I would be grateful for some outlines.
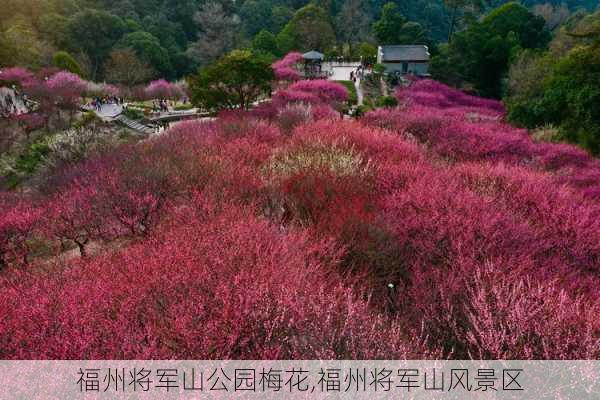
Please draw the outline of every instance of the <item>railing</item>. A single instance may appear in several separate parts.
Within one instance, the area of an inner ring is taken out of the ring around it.
[[[325,79],[330,78],[328,77],[332,75],[331,71],[322,71],[318,72],[315,72],[303,73],[303,75],[305,79]]]

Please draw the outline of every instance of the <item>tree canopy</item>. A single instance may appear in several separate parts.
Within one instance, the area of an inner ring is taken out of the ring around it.
[[[261,55],[254,54],[249,51],[235,50],[212,64],[200,70],[198,74],[190,79],[191,100],[194,104],[209,110],[230,109],[246,109],[262,95],[269,92],[271,82],[274,78],[274,74],[270,64],[270,60]]]
[[[82,52],[88,56],[91,63],[91,78],[97,80],[101,74],[103,64],[115,44],[116,44],[126,31],[126,26],[122,19],[105,11],[100,11],[87,9],[76,14],[69,22],[67,27],[70,45],[74,50]]]
[[[600,104],[600,42],[595,38],[600,32],[600,11],[576,22],[568,29],[564,29],[553,39],[548,51],[522,52],[510,68],[507,92],[504,100],[507,105],[509,119],[527,127],[552,126],[559,129],[560,136],[553,139],[564,139],[580,145],[595,154],[600,154],[600,108],[596,105]]]
[[[285,27],[280,34],[279,40],[286,48],[280,49],[284,52],[294,49],[303,51],[316,50],[324,51],[335,43],[335,34],[330,16],[320,7],[314,4],[310,4],[298,10],[290,21]]]
[[[162,46],[158,38],[147,32],[139,31],[125,35],[119,42],[118,47],[123,48],[129,48],[133,49],[140,60],[148,64],[162,76],[169,79],[174,78],[174,71],[170,59],[168,51]]]
[[[502,80],[508,69],[510,60],[515,56],[520,49],[544,48],[551,36],[545,27],[545,21],[517,3],[507,3],[494,11],[480,22],[476,21],[472,22],[467,29],[456,34],[443,57],[447,58],[446,74],[456,73],[462,80],[472,83],[481,94],[491,97],[500,97],[503,91]],[[434,60],[434,71],[436,69]]]

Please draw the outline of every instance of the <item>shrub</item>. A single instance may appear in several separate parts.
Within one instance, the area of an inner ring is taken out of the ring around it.
[[[501,121],[503,110],[500,102],[476,98],[450,88],[431,80],[420,80],[407,88],[399,89],[396,94],[401,106],[392,110],[380,110],[367,114],[362,120],[364,124],[392,129],[400,134],[411,136],[428,145],[431,150],[448,160],[457,161],[489,161],[532,166],[557,173],[556,180],[560,183],[566,182],[579,189],[590,198],[596,198],[600,187],[600,182],[590,178],[598,174],[600,165],[589,156],[569,146],[544,143],[534,143],[526,130],[513,127]]]
[[[340,121],[322,95],[311,91],[315,104],[264,105],[264,119],[249,111],[225,111],[213,120],[181,121],[164,134],[132,145],[120,145],[56,172],[30,196],[0,193],[0,252],[6,267],[0,274],[0,356],[7,358],[150,358],[441,358],[597,359],[600,355],[597,320],[600,255],[600,169],[598,161],[573,146],[532,142],[527,132],[505,124],[497,103],[482,102],[442,87],[442,96],[418,97],[407,90],[399,107],[374,110],[359,120]],[[31,248],[39,241],[57,249],[57,257],[42,257]],[[293,115],[284,135],[279,125],[287,110]],[[426,81],[412,84],[417,92],[439,86]],[[67,250],[76,245],[84,257],[77,257]],[[16,267],[29,262],[27,273]]]
[[[282,233],[234,208],[226,207],[222,213],[201,198],[196,198],[196,207],[182,209],[174,216],[173,225],[157,237],[118,253],[78,263],[77,267],[40,275],[16,274],[0,278],[4,289],[0,294],[1,312],[5,327],[0,334],[2,358],[51,358],[162,359],[166,357],[214,359],[327,359],[411,357],[396,325],[369,311],[368,303],[358,297],[353,288],[345,286],[328,277],[326,263],[336,263],[337,251],[325,242],[310,242],[302,234]],[[34,328],[37,335],[28,334]],[[167,271],[170,279],[163,279]]]
[[[82,76],[82,71],[80,66],[78,62],[68,53],[64,51],[59,51],[54,54],[52,62],[55,67],[61,70],[65,70],[72,73]]]
[[[183,93],[181,88],[175,84],[170,83],[164,80],[165,79],[160,79],[149,83],[145,90],[147,98],[156,99],[177,99],[183,97]]]
[[[124,109],[123,113],[126,117],[131,119],[134,120],[140,120],[144,118],[144,113],[141,111],[137,109],[133,108],[128,108]]]
[[[515,279],[499,274],[495,268],[489,267],[476,271],[467,289],[469,303],[466,318],[472,330],[466,334],[472,357],[476,359],[515,359],[519,358],[538,359],[596,359],[600,353],[600,340],[594,335],[598,328],[598,323],[594,315],[599,311],[597,302],[590,303],[579,296],[573,296],[563,289],[555,281],[541,282],[530,277]]]
[[[399,104],[396,98],[392,96],[383,96],[376,99],[376,103],[377,107],[384,107],[388,108],[395,107]]]
[[[2,211],[0,213],[0,267],[12,264],[19,265],[27,265],[29,261],[28,257],[31,251],[30,247],[30,243],[39,228],[41,216],[44,211],[42,208],[35,206],[28,200],[16,199],[10,199],[6,197],[0,198],[0,203]]]
[[[297,52],[292,52],[287,54],[284,58],[274,63],[273,63],[272,67],[276,78],[281,81],[296,81],[302,78],[301,74],[296,66],[298,64],[303,60],[302,54]]]
[[[357,100],[358,102],[356,88],[354,82],[350,81],[336,81],[339,83],[343,85],[346,89],[348,93],[348,99],[347,101],[350,106],[357,105]]]
[[[310,106],[299,104],[298,105],[288,104],[285,108],[280,110],[278,114],[277,119],[279,125],[283,133],[290,134],[296,126],[307,122],[312,119],[312,114]]]

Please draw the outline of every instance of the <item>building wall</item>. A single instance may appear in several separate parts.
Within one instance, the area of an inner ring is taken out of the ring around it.
[[[415,74],[428,74],[428,62],[421,62],[417,63],[413,62],[409,62],[407,65],[407,72]],[[385,68],[387,73],[399,72],[403,73],[403,63],[399,62],[400,63],[384,63]]]

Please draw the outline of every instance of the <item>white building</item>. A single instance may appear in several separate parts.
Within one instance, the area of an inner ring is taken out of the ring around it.
[[[384,65],[387,73],[393,73],[397,72],[403,74],[427,75],[429,66],[430,54],[427,46],[423,45],[391,45],[387,46],[379,46],[377,54],[377,63]]]

